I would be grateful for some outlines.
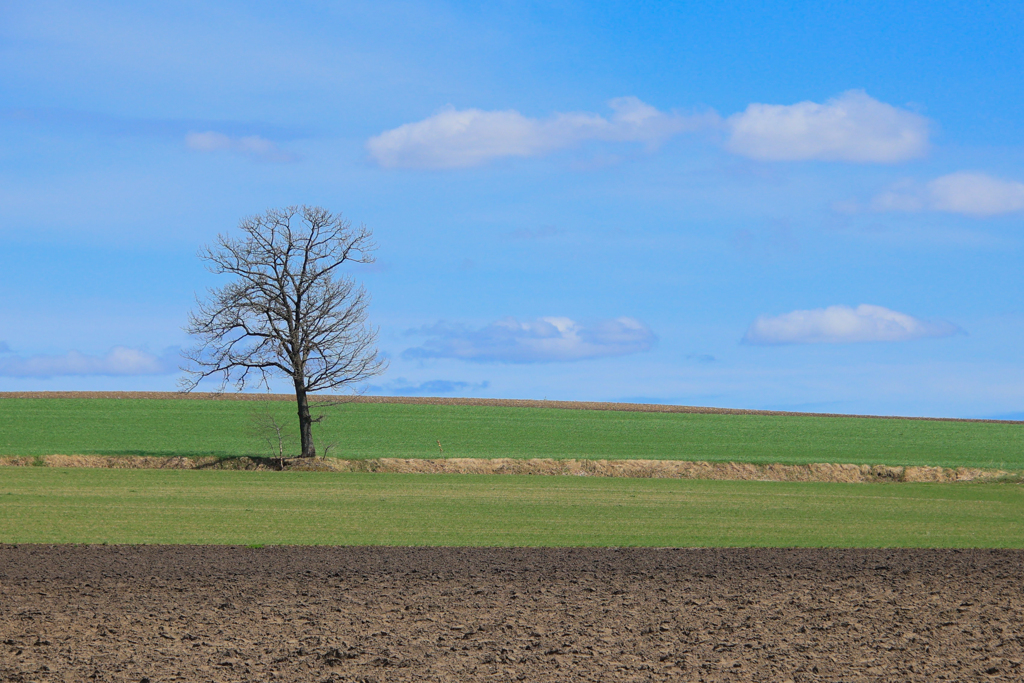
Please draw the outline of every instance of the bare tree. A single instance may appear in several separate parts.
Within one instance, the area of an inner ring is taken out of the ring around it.
[[[302,457],[316,456],[312,433],[313,418],[310,413],[308,393],[338,390],[382,372],[387,367],[376,348],[377,331],[366,326],[366,308],[370,300],[364,288],[338,270],[344,263],[373,263],[372,232],[320,207],[301,206],[269,211],[240,221],[241,238],[219,235],[214,247],[205,247],[198,253],[212,273],[234,276],[234,280],[222,287],[209,290],[206,301],[198,301],[185,330],[199,339],[198,344],[185,352],[187,377],[182,380],[182,390],[192,391],[204,377],[220,376],[222,390],[231,382],[240,391],[252,383],[265,386],[274,374],[290,377],[295,388]]]

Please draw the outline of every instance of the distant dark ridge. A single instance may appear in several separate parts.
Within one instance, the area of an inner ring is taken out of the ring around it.
[[[632,412],[706,414],[715,415],[743,415],[918,420],[946,422],[1009,424],[1024,424],[1017,420],[919,417],[776,411],[657,404],[510,399],[382,396],[339,397],[323,395],[318,398],[340,399],[345,402],[364,403],[505,407],[542,408],[573,410],[598,410]],[[69,392],[45,391],[41,392],[0,392],[0,400],[7,398],[42,399],[148,399],[282,401],[295,401],[294,394],[188,392],[101,392],[89,391]]]

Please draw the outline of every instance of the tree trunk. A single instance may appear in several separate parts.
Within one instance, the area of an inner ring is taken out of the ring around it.
[[[301,457],[315,457],[316,453],[312,435],[312,420],[309,409],[306,390],[301,381],[296,378],[295,385],[300,429]]]

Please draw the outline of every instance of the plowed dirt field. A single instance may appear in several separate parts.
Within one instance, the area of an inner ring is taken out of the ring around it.
[[[1024,551],[708,549],[542,549],[123,546],[22,546],[0,546],[0,681],[346,681],[363,683],[393,681],[1018,681],[1024,678]]]

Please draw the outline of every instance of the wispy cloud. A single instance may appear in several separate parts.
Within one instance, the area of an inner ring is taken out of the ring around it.
[[[186,146],[190,149],[202,152],[219,152],[224,151],[242,154],[261,161],[280,163],[294,162],[298,159],[296,155],[281,149],[272,141],[257,135],[234,137],[214,131],[190,132],[185,137]]]
[[[157,375],[176,373],[179,359],[177,348],[169,348],[159,356],[137,349],[122,347],[115,347],[104,356],[87,355],[74,350],[62,355],[38,355],[25,357],[6,354],[0,358],[0,377],[25,377],[44,378],[58,376],[104,376]]]
[[[442,322],[409,332],[430,337],[422,346],[408,349],[401,354],[407,359],[428,358],[451,358],[480,362],[534,363],[541,362],[561,362],[630,354],[650,350],[657,338],[648,327],[636,319],[624,317],[584,325],[564,317],[546,317],[524,322],[508,317],[479,329],[472,329],[462,325]]]
[[[310,135],[310,131],[294,126],[281,126],[265,122],[255,121],[178,118],[160,118],[119,116],[108,113],[85,110],[52,108],[10,108],[0,110],[0,121],[32,125],[49,129],[82,131],[111,136],[142,136],[178,139],[197,131],[217,131],[232,138],[261,137],[269,139],[290,140]]]
[[[529,118],[514,110],[494,111],[447,108],[424,120],[403,125],[371,138],[366,145],[371,157],[380,165],[387,168],[414,168],[445,169],[473,167],[502,157],[535,157],[590,141],[636,142],[654,148],[677,133],[702,129],[718,122],[718,116],[713,113],[689,115],[662,112],[634,97],[621,97],[610,101],[611,117],[590,113],[559,113],[545,119]]]
[[[923,156],[928,148],[930,121],[923,116],[876,100],[860,90],[851,90],[822,104],[806,101],[791,105],[751,103],[745,111],[731,116],[724,122],[729,136],[725,146],[731,152],[754,159],[776,161],[813,160],[890,163],[903,161]]]
[[[401,396],[426,395],[447,395],[459,392],[473,392],[486,389],[490,386],[490,382],[484,381],[475,383],[471,382],[438,379],[417,383],[411,382],[404,378],[398,378],[382,385],[369,385],[366,390],[373,394],[387,394]]]
[[[946,337],[962,332],[957,326],[945,321],[927,321],[879,306],[863,304],[854,308],[838,305],[821,309],[799,310],[777,316],[760,316],[748,329],[742,341],[747,344],[764,345],[822,343],[834,344],[862,342],[898,342],[930,337]]]
[[[1024,183],[997,178],[977,171],[960,171],[937,178],[923,185],[910,181],[900,183],[873,198],[871,208],[878,211],[940,211],[978,217],[986,217],[1024,211]]]

